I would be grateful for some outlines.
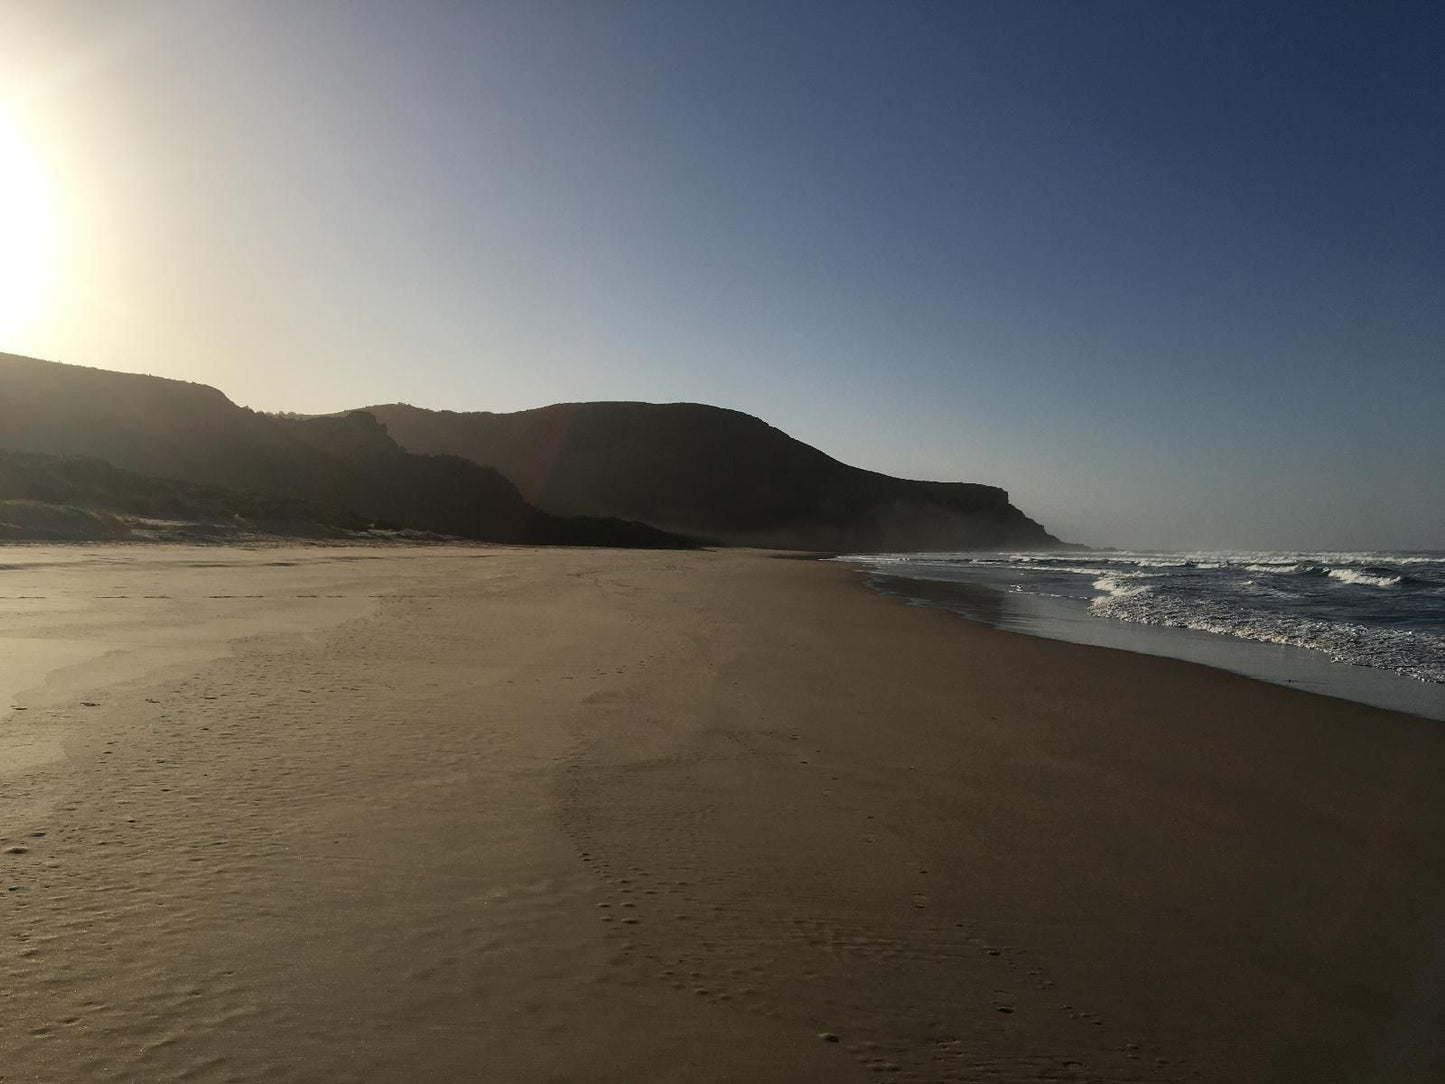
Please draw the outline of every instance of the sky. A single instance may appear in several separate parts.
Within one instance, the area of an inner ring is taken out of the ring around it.
[[[1120,547],[1445,548],[1445,6],[1438,3],[930,2],[612,0],[382,3],[363,0],[0,0],[0,351],[208,383],[255,410],[326,412],[396,400],[433,408],[504,411],[588,399],[707,402],[751,413],[846,462],[902,476],[1000,484],[1023,510],[1065,539]]]

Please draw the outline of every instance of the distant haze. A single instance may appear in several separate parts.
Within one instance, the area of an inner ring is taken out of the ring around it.
[[[1002,485],[1020,508],[1064,539],[1132,547],[1445,548],[1445,4],[746,2],[409,4],[8,0],[0,19],[0,351],[205,382],[254,409],[329,412],[373,402],[492,412],[593,399],[702,402],[745,410],[850,464],[910,477]]]

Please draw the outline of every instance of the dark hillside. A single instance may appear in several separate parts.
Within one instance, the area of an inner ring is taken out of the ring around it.
[[[1058,541],[1009,503],[1007,492],[988,485],[904,480],[848,466],[747,414],[704,405],[601,402],[557,405],[509,414],[430,411],[401,404],[369,407],[402,446],[417,452],[450,453],[494,466],[517,484],[523,496],[543,509],[563,514],[613,515],[643,521],[668,530],[699,534],[732,543],[819,549],[900,550],[1052,546]]]
[[[268,521],[310,521],[353,530],[361,525],[352,517],[331,514],[317,506],[292,498],[240,493],[216,487],[152,477],[119,468],[101,459],[76,456],[57,456],[0,449],[0,500],[30,500],[158,518],[222,519],[238,517]]]
[[[118,373],[0,354],[0,448],[60,456],[87,456],[142,475],[301,501],[317,507],[323,515],[491,541],[656,546],[690,543],[639,524],[562,520],[533,508],[498,471],[454,456],[412,455],[398,446],[374,417],[361,411],[338,417],[300,419],[271,416],[241,408],[209,386],[136,374]]]
[[[161,538],[172,540],[198,537],[348,537],[367,525],[352,514],[327,510],[294,498],[240,493],[222,488],[141,475],[95,458],[0,450],[0,539],[48,539]]]

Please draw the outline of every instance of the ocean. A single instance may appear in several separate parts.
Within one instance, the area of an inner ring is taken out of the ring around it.
[[[857,554],[835,559],[859,563],[874,588],[920,605],[941,607],[996,627],[1048,637],[1186,659],[1343,698],[1445,720],[1445,552],[1167,552],[1079,551],[999,554],[961,553]]]

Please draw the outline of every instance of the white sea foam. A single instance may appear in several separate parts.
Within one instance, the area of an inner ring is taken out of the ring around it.
[[[1151,591],[1150,585],[1137,582],[1135,578],[1116,574],[1104,574],[1094,581],[1093,586],[1096,590],[1104,592],[1104,598],[1113,599],[1123,599],[1132,598]]]
[[[1090,610],[1098,616],[1139,623],[1182,628],[1321,651],[1339,662],[1391,670],[1406,676],[1432,682],[1445,682],[1445,635],[1436,632],[1372,627],[1358,622],[1311,618],[1298,613],[1280,613],[1220,600],[1115,592],[1102,595],[1091,602]]]
[[[977,578],[1007,590],[1076,600],[1099,618],[1190,629],[1317,650],[1341,662],[1385,669],[1426,681],[1445,683],[1445,554],[1310,551],[1154,552],[1091,551],[1053,553],[892,555],[867,562],[892,574],[936,579]]]
[[[1351,568],[1329,568],[1326,574],[1331,578],[1346,583],[1357,585],[1381,588],[1387,588],[1399,585],[1402,581],[1402,577],[1397,575],[1382,575]]]

